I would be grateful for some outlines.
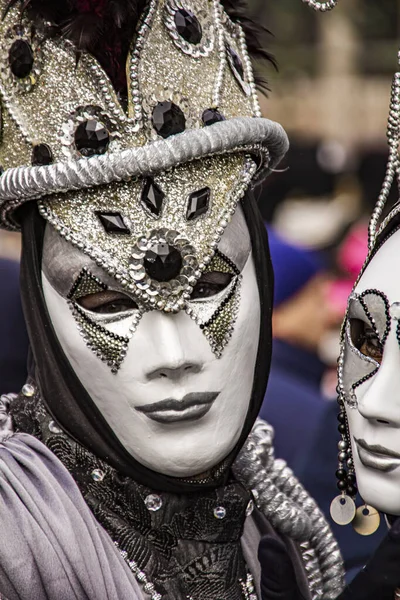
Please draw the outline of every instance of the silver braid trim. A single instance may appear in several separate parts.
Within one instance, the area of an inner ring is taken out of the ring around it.
[[[258,507],[268,519],[277,531],[299,542],[313,600],[334,600],[344,588],[344,571],[342,559],[338,545],[324,516],[314,501],[308,494],[283,460],[275,459],[272,445],[273,435],[273,428],[259,418],[234,464],[234,473],[242,483],[253,491]]]
[[[269,155],[268,169],[273,169],[287,151],[289,145],[287,135],[280,125],[267,119],[243,117],[226,120],[200,129],[188,130],[175,136],[138,147],[86,159],[72,160],[45,166],[18,167],[7,170],[0,179],[0,221],[13,228],[13,220],[7,220],[8,214],[28,200],[37,199],[46,195],[103,185],[151,173],[164,171],[181,164],[208,156],[225,153],[255,145]]]

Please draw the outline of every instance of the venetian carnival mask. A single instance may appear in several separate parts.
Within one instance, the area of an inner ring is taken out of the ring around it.
[[[73,47],[62,39],[49,38],[30,28],[15,6],[9,10],[1,24],[3,127],[0,162],[6,170],[0,181],[2,226],[18,230],[17,208],[35,199],[41,217],[47,222],[41,262],[43,295],[52,327],[66,359],[96,408],[129,455],[146,467],[168,476],[186,477],[203,473],[227,458],[243,433],[254,387],[254,375],[260,336],[260,293],[245,212],[237,208],[257,170],[273,168],[288,146],[283,129],[261,116],[243,29],[231,20],[217,0],[198,1],[152,0],[142,16],[127,60],[128,88],[127,106],[122,104],[105,72],[93,56],[84,53],[77,62]],[[62,406],[53,407],[53,415],[67,430],[69,425]],[[253,405],[252,420],[258,410]]]
[[[353,459],[360,493],[364,501],[387,514],[400,515],[400,368],[400,279],[395,275],[400,265],[400,231],[396,230],[383,244],[372,257],[351,295],[344,330],[344,341],[341,372],[341,382],[344,392]]]
[[[242,213],[238,211],[224,233],[213,259],[198,281],[184,309],[172,314],[148,306],[108,275],[81,251],[73,249],[49,227],[45,238],[43,268],[43,287],[48,310],[58,338],[67,357],[84,386],[126,449],[147,467],[171,476],[189,476],[207,470],[223,459],[235,445],[246,417],[252,388],[259,333],[259,299],[247,228]]]

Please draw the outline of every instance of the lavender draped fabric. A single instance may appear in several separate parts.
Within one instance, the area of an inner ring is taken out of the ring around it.
[[[8,600],[142,600],[143,596],[137,583],[109,536],[98,524],[84,500],[76,484],[64,466],[39,440],[27,434],[16,434],[0,444],[0,594]]]

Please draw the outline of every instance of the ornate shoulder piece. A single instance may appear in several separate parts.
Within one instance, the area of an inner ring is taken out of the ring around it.
[[[308,578],[313,600],[334,600],[344,587],[344,568],[339,548],[324,516],[313,499],[308,494],[283,460],[274,458],[273,440],[274,432],[272,426],[258,418],[251,432],[233,467],[235,475],[247,488],[252,490],[258,508],[268,519],[277,531],[299,542]]]

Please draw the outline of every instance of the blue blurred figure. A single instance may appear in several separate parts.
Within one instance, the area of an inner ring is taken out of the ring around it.
[[[26,381],[27,369],[28,339],[21,304],[19,286],[19,266],[17,262],[5,259],[0,259],[0,387],[3,392],[18,392]]]
[[[336,397],[326,398],[321,389],[323,377],[331,367],[321,360],[319,351],[327,339],[327,335],[340,325],[341,316],[329,301],[329,291],[331,282],[322,258],[314,253],[287,243],[273,232],[269,231],[271,256],[275,274],[272,363],[267,392],[259,415],[275,428],[275,456],[284,459],[327,516],[344,556],[349,579],[364,565],[384,534],[384,527],[368,538],[364,538],[355,533],[351,526],[339,527],[332,522],[329,516],[330,503],[337,494],[335,474],[337,467],[337,444],[339,440]]]

